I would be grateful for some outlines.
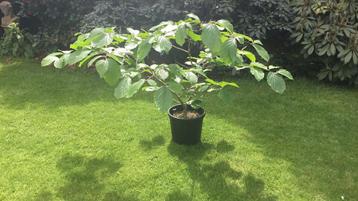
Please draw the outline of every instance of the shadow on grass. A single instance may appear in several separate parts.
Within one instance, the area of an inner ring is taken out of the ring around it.
[[[288,86],[289,91],[282,96],[275,94],[261,84],[243,83],[248,86],[240,89],[240,99],[233,105],[222,106],[223,104],[215,100],[210,100],[207,109],[208,114],[227,121],[236,127],[244,128],[250,132],[249,140],[263,149],[262,153],[268,157],[282,159],[292,164],[289,171],[293,173],[297,179],[299,186],[305,189],[324,193],[331,201],[343,195],[353,199],[358,197],[357,191],[358,185],[356,181],[358,177],[357,172],[353,167],[358,167],[358,161],[356,157],[358,140],[358,124],[351,122],[357,122],[357,101],[358,95],[344,90],[322,87],[315,83],[297,82]],[[0,90],[2,106],[10,107],[16,109],[25,107],[29,103],[43,106],[50,109],[65,105],[84,105],[93,101],[114,101],[112,88],[108,86],[94,74],[84,74],[80,72],[68,72],[47,68],[40,68],[39,64],[18,63],[0,69]],[[185,158],[185,153],[179,154],[181,150],[176,154],[191,167],[192,178],[204,183],[205,177],[200,171],[195,169],[195,159],[199,153],[189,152],[189,158]],[[140,142],[144,149],[152,149],[161,145],[163,141],[159,138]],[[219,153],[224,153],[234,149],[233,146],[224,141],[218,144],[216,148]],[[202,184],[209,191],[212,187],[208,184]],[[141,97],[141,99],[150,101],[151,97]],[[50,196],[47,192],[43,192],[43,197]],[[173,192],[172,198],[176,193],[178,197],[180,192]],[[222,182],[222,177],[217,180]]]
[[[173,192],[168,195],[166,201],[188,200],[186,201],[195,200],[195,193],[194,184],[198,183],[201,190],[206,193],[211,201],[223,201],[221,200],[230,201],[244,200],[261,201],[277,201],[277,196],[269,195],[265,192],[265,185],[263,181],[251,174],[243,175],[243,173],[232,168],[229,163],[225,161],[221,161],[214,164],[210,163],[210,159],[206,158],[206,153],[212,150],[215,150],[221,153],[227,153],[232,151],[232,145],[225,141],[223,141],[216,146],[209,144],[204,144],[193,146],[182,146],[171,143],[168,148],[168,152],[172,155],[176,157],[187,165],[189,174],[193,182],[193,188],[191,194],[184,193],[179,190]],[[241,188],[237,183],[240,182],[244,184]]]
[[[120,163],[110,158],[90,158],[79,155],[65,155],[57,162],[57,167],[62,174],[64,175],[65,181],[64,185],[58,189],[56,193],[52,194],[51,192],[45,191],[42,192],[37,196],[36,201],[50,201],[57,197],[65,201],[116,201],[120,200],[127,201],[136,201],[137,197],[120,194],[124,189],[118,189],[114,190],[108,189],[107,184],[109,178],[114,176],[117,171],[121,167]]]
[[[165,138],[163,136],[159,135],[154,137],[150,140],[142,140],[140,141],[140,145],[143,149],[147,151],[157,148],[159,148],[159,147],[164,145],[165,143]]]
[[[306,86],[307,82],[298,82],[289,87],[289,91],[282,95],[275,94],[257,84],[256,92],[249,88],[243,88],[240,93],[245,94],[239,97],[234,107],[225,107],[216,100],[209,100],[208,113],[220,119],[224,119],[235,127],[239,127],[249,131],[248,140],[259,146],[263,153],[268,158],[284,160],[291,164],[287,172],[291,172],[295,176],[298,186],[306,191],[318,196],[325,200],[335,200],[342,196],[351,199],[358,199],[357,189],[358,183],[354,182],[358,175],[355,169],[358,165],[358,160],[356,156],[358,152],[358,128],[356,112],[358,108],[358,93],[350,90],[327,87],[318,84]]]

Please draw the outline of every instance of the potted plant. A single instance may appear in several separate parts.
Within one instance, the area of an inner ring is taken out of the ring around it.
[[[70,46],[71,50],[52,53],[42,60],[42,66],[48,66],[53,64],[56,68],[62,68],[66,66],[75,65],[81,67],[90,67],[95,66],[97,73],[109,84],[115,87],[114,96],[119,99],[132,97],[141,90],[154,93],[155,103],[160,110],[169,114],[174,142],[181,144],[195,144],[200,143],[202,123],[206,113],[202,107],[202,98],[208,93],[217,93],[221,99],[230,100],[239,84],[231,81],[218,81],[208,77],[208,72],[215,68],[226,68],[240,71],[246,69],[260,82],[266,76],[269,86],[276,92],[283,93],[286,87],[284,78],[293,79],[289,72],[276,66],[266,65],[270,58],[268,52],[262,47],[262,43],[245,35],[235,32],[232,24],[226,20],[203,22],[195,14],[189,14],[187,19],[177,22],[169,21],[163,22],[147,31],[140,31],[129,28],[125,34],[116,33],[114,28],[97,28],[88,33],[78,35],[77,40]],[[172,63],[159,63],[148,60],[152,50],[164,56],[175,50],[186,55],[186,60]],[[255,57],[254,50],[260,57]]]

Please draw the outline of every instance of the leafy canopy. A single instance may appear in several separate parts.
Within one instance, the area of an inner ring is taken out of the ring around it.
[[[128,28],[127,33],[121,34],[116,32],[114,28],[97,28],[88,33],[78,35],[77,41],[71,45],[71,50],[53,53],[43,59],[42,66],[54,65],[58,69],[66,66],[76,64],[80,67],[90,67],[95,66],[98,73],[109,85],[116,86],[114,94],[116,98],[130,98],[140,91],[154,92],[156,106],[162,111],[167,111],[173,104],[177,103],[194,107],[200,107],[202,98],[206,93],[216,92],[219,98],[226,100],[232,100],[238,84],[230,81],[217,81],[211,78],[207,74],[213,66],[240,70],[247,69],[259,81],[264,80],[266,73],[268,85],[276,92],[283,93],[286,88],[284,77],[293,80],[292,76],[288,71],[275,66],[266,65],[270,58],[269,54],[263,47],[261,42],[239,33],[235,32],[232,24],[226,20],[203,22],[195,14],[189,14],[187,19],[177,22],[169,21],[163,22],[147,31],[141,31]],[[183,64],[175,63],[150,63],[148,58],[153,50],[162,55],[168,54],[174,49],[180,51],[187,55],[186,60]],[[200,47],[200,52],[197,56],[193,54],[193,47]],[[254,50],[258,56],[253,53],[248,50]]]

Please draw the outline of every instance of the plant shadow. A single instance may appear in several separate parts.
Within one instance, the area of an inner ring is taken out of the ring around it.
[[[168,151],[171,155],[177,157],[182,162],[186,164],[190,176],[194,184],[197,183],[201,191],[207,194],[209,201],[220,201],[224,200],[229,201],[245,200],[266,201],[276,201],[277,197],[269,194],[265,192],[265,185],[263,181],[250,173],[245,175],[240,171],[233,169],[227,161],[220,161],[214,164],[211,163],[212,159],[208,158],[207,153],[213,151],[222,151],[219,153],[230,152],[231,146],[226,142],[217,143],[221,148],[225,143],[227,148],[223,149],[217,149],[218,146],[210,145],[212,144],[203,144],[192,146],[185,146],[172,143],[168,146]],[[174,191],[167,196],[167,201],[184,200],[195,200],[195,189],[191,189],[193,191],[189,194],[184,193],[179,190]],[[243,186],[239,186],[238,183],[243,183]]]
[[[143,149],[147,151],[150,150],[157,148],[159,148],[159,147],[164,145],[165,143],[165,138],[163,136],[159,135],[154,137],[150,140],[142,140],[140,141],[140,145]]]
[[[235,148],[235,146],[230,144],[230,143],[225,140],[223,140],[219,142],[216,147],[217,152],[222,153],[227,153],[233,151]]]
[[[338,196],[344,195],[349,198],[358,197],[357,191],[358,183],[354,183],[354,178],[358,176],[353,168],[358,166],[358,161],[354,154],[358,152],[358,137],[353,133],[358,133],[358,124],[353,123],[358,120],[354,110],[358,105],[353,103],[358,96],[356,92],[344,89],[339,89],[327,87],[317,84],[308,87],[306,82],[297,81],[295,85],[289,86],[289,91],[280,96],[257,84],[257,91],[252,92],[250,88],[241,89],[242,96],[238,98],[234,107],[225,107],[217,100],[211,98],[207,107],[210,113],[218,119],[223,119],[234,127],[240,127],[249,133],[247,140],[263,149],[262,153],[269,158],[287,161],[289,165],[288,172],[293,174],[297,180],[297,185],[309,192],[318,195],[324,195],[325,199],[334,200]],[[333,92],[338,94],[344,91],[345,95],[332,95]],[[343,108],[353,108],[350,111]],[[342,184],[337,187],[337,183]]]
[[[111,158],[95,158],[78,155],[72,155],[66,154],[57,163],[57,167],[64,176],[65,181],[63,185],[57,189],[55,194],[45,190],[39,193],[34,201],[50,201],[56,198],[60,198],[65,201],[115,201],[119,200],[128,201],[135,201],[138,199],[131,195],[127,195],[119,193],[124,191],[124,189],[110,189],[107,184],[109,182],[109,178],[114,176],[117,171],[121,168],[121,164]]]

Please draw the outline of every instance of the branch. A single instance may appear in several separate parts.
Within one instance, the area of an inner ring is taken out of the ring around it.
[[[184,49],[174,45],[172,45],[172,47],[183,52],[185,52],[185,53],[190,55],[190,52]]]
[[[184,106],[185,105],[183,100],[182,100],[178,94],[171,89],[169,87],[165,82],[156,76],[154,72],[152,72],[152,76],[162,84],[166,87],[167,87],[170,92],[174,95],[175,95],[177,99],[180,103],[180,104]]]

